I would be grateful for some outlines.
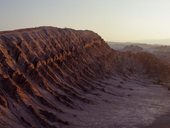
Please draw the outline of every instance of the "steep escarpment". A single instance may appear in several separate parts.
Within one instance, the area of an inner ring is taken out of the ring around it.
[[[77,31],[70,29],[62,29],[50,27],[39,27],[41,28],[26,29],[0,33],[0,109],[1,113],[0,118],[0,127],[16,127],[20,128],[27,127],[33,127],[56,128],[65,125],[69,125],[69,123],[66,119],[62,118],[65,113],[68,117],[72,118],[73,115],[70,115],[66,113],[65,109],[82,109],[81,102],[90,103],[91,101],[82,94],[94,89],[96,85],[92,83],[95,78],[100,78],[109,73],[112,69],[111,64],[112,60],[110,58],[113,50],[109,48],[109,46],[97,34],[90,31]]]
[[[110,104],[109,97],[110,97],[116,100],[122,97],[130,96],[129,92],[135,90],[128,85],[128,81],[137,88],[133,80],[139,80],[148,81],[148,84],[153,84],[153,81],[161,82],[165,80],[169,79],[169,67],[153,55],[145,52],[121,52],[111,49],[99,35],[91,31],[85,30],[85,31],[69,29],[63,29],[51,27],[40,27],[38,28],[26,29],[4,32],[0,32],[0,128],[41,128],[84,127],[81,120],[83,119],[82,113],[87,111],[85,106],[91,105],[109,108],[109,102]],[[110,105],[116,105],[115,101],[114,103]],[[94,118],[98,119],[98,115]],[[90,117],[88,121],[92,121]],[[107,111],[108,115],[111,112]],[[94,126],[87,126],[92,128]],[[143,85],[140,82],[139,85]],[[129,91],[124,91],[128,89]]]

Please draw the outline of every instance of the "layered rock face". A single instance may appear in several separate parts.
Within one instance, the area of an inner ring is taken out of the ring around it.
[[[77,31],[70,29],[62,29],[50,27],[39,27],[41,28],[26,29],[0,33],[0,112],[1,110],[0,119],[0,127],[12,127],[23,128],[28,127],[41,128],[55,128],[60,127],[63,125],[69,125],[68,121],[63,119],[62,116],[66,113],[63,109],[81,109],[81,106],[74,101],[88,103],[91,101],[83,96],[84,93],[95,88],[95,86],[91,84],[93,79],[100,78],[111,72],[112,67],[111,65],[112,61],[110,57],[113,51],[103,40],[100,36],[90,31]]]
[[[106,91],[101,83],[94,81],[98,79],[100,80],[108,78],[111,75],[118,75],[122,77],[139,74],[162,80],[168,73],[167,66],[161,62],[151,54],[140,52],[141,53],[121,52],[115,51],[108,46],[100,36],[93,32],[68,29],[63,29],[51,27],[38,27],[40,28],[27,29],[5,32],[0,32],[0,127],[3,128],[53,128],[70,127],[74,124],[69,119],[76,118],[76,114],[74,114],[74,110],[78,110],[83,111],[83,104],[93,104],[94,99],[90,98],[86,95],[95,90],[99,90],[105,93]]]

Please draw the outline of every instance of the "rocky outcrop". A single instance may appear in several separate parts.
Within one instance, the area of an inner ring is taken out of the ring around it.
[[[169,64],[162,61],[158,58],[152,54],[145,52],[136,52],[136,53],[129,51],[131,52],[115,52],[117,53],[113,54],[113,58],[114,62],[113,66],[117,74],[121,74],[127,76],[129,76],[137,74],[145,76],[156,81],[160,84],[163,82],[163,83],[170,82],[170,68]]]
[[[167,67],[151,54],[140,52],[141,53],[121,52],[115,51],[108,46],[100,36],[93,32],[85,30],[86,31],[67,29],[63,29],[51,27],[40,27],[38,28],[26,29],[4,32],[0,32],[0,113],[0,127],[3,128],[41,128],[59,128],[73,125],[70,119],[77,117],[72,111],[77,110],[83,111],[83,104],[93,104],[93,100],[86,96],[88,94],[95,90],[99,90],[105,92],[107,92],[96,79],[102,79],[106,78],[111,74],[118,75],[123,77],[135,74],[143,74],[153,78],[160,79],[165,78],[165,69],[168,73]]]
[[[0,109],[1,113],[0,120],[0,127],[15,127],[19,128],[32,127],[37,128],[41,127],[48,128],[55,128],[60,127],[63,125],[69,125],[68,121],[62,118],[61,114],[66,113],[63,108],[78,109],[82,109],[78,101],[88,103],[91,101],[82,94],[95,88],[91,81],[96,78],[100,78],[109,73],[112,69],[110,55],[111,57],[112,51],[102,38],[95,33],[90,31],[78,31],[70,29],[64,29],[49,27],[39,27],[41,28],[26,29],[7,32],[1,32],[0,37]]]

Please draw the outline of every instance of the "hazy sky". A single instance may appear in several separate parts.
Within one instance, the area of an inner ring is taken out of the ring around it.
[[[26,27],[45,26],[70,27],[76,29],[89,29],[94,31],[101,35],[105,40],[110,41],[129,41],[134,40],[157,39],[165,39],[170,38],[170,0],[0,0],[0,30],[6,30]]]

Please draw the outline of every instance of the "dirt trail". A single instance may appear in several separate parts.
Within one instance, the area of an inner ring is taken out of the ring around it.
[[[163,87],[159,85],[154,85],[152,81],[138,76],[134,77],[120,79],[119,77],[114,76],[104,81],[98,81],[103,88],[101,91],[96,91],[91,94],[87,96],[95,99],[93,105],[88,105],[82,106],[83,111],[74,111],[70,112],[76,114],[76,118],[72,120],[74,128],[138,128],[152,124],[157,118],[165,114],[170,111],[170,91]],[[94,94],[97,95],[98,96],[94,96]]]

